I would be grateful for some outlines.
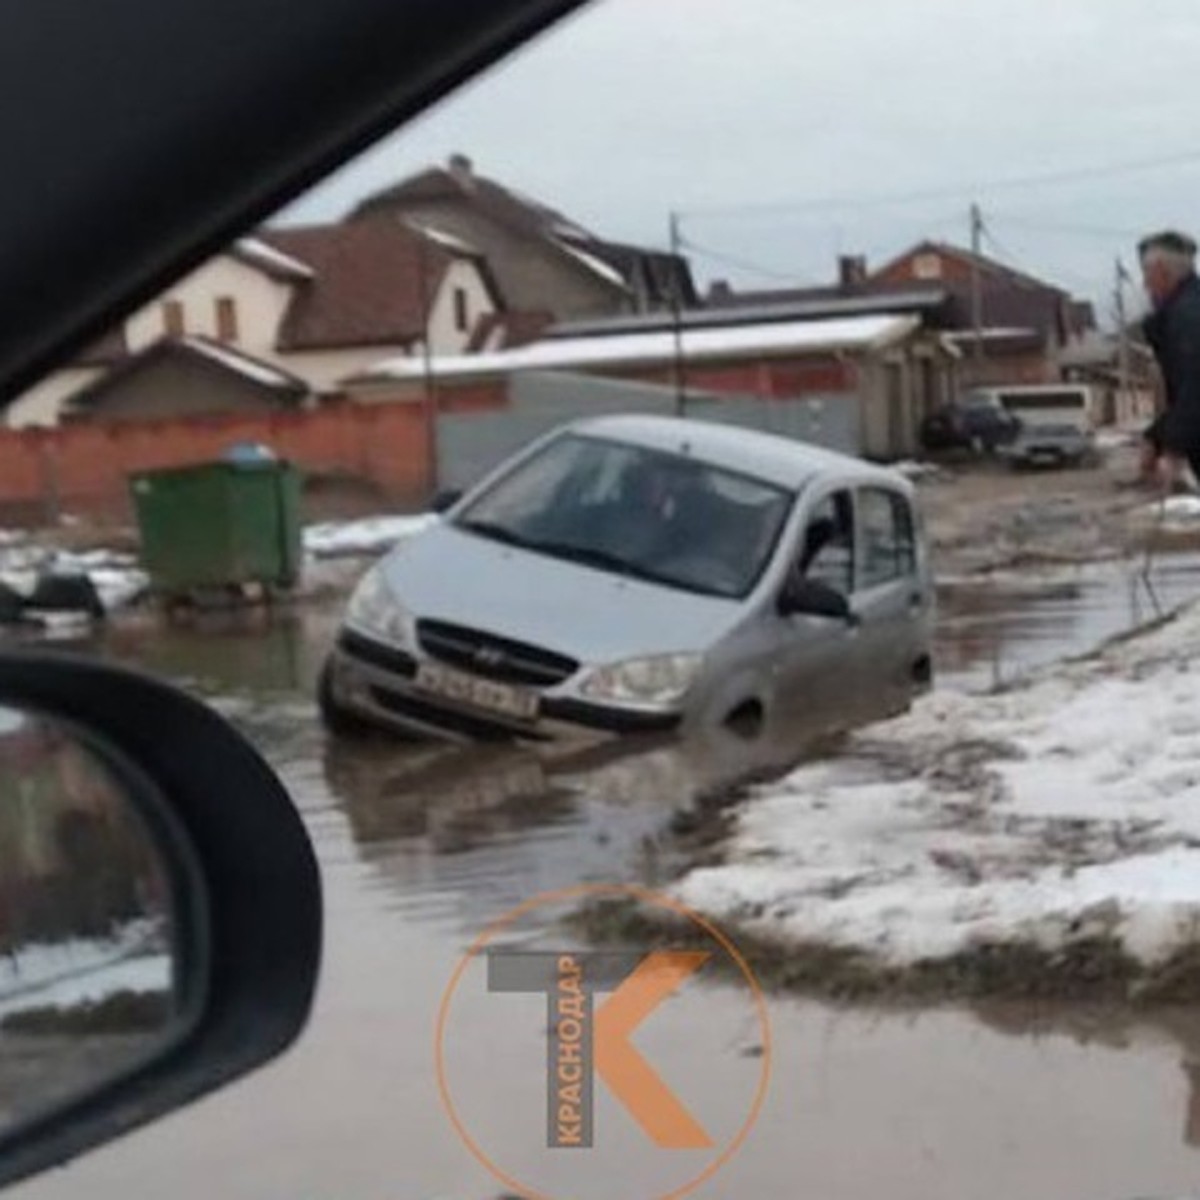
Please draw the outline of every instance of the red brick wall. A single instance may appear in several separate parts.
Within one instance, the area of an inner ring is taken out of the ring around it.
[[[234,442],[261,442],[308,472],[344,472],[370,480],[396,500],[420,499],[430,490],[425,414],[421,405],[363,406],[340,403],[314,412],[113,423],[79,422],[54,430],[0,431],[0,509],[8,513],[48,512],[55,492],[63,509],[78,512],[123,510],[127,504],[127,475],[142,470],[186,465],[215,459]]]
[[[892,285],[897,285],[913,282],[935,285],[939,283],[968,284],[971,280],[971,269],[969,263],[959,257],[940,254],[932,250],[921,253],[937,256],[941,264],[941,273],[938,277],[919,279],[915,271],[915,260],[922,255],[915,253],[909,254],[886,267],[872,276],[872,281]]]
[[[684,378],[688,389],[735,395],[793,398],[815,393],[850,391],[856,387],[856,373],[853,365],[831,355],[798,359],[765,360],[730,364],[688,363],[684,365]],[[674,384],[674,369],[668,368],[633,369],[620,373],[624,378],[667,386]]]

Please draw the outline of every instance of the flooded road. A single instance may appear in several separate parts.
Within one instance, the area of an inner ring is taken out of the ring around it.
[[[321,856],[328,916],[326,960],[314,1021],[295,1050],[261,1074],[70,1168],[14,1191],[23,1200],[162,1195],[175,1200],[317,1200],[480,1200],[509,1191],[464,1148],[443,1109],[435,1069],[435,1025],[444,990],[466,948],[491,920],[535,894],[584,882],[664,882],[674,869],[664,831],[690,810],[709,773],[667,746],[632,757],[557,761],[520,750],[330,744],[317,726],[311,689],[337,617],[333,610],[162,630],[143,618],[110,631],[104,649],[197,689],[240,725],[267,754],[300,806]],[[839,1009],[786,997],[768,998],[773,1034],[768,1056],[744,994],[730,985],[688,988],[638,1033],[638,1046],[716,1136],[729,1132],[766,1057],[772,1074],[769,1097],[740,1154],[694,1195],[851,1200],[1110,1200],[1200,1194],[1200,1015],[1168,1013],[1153,1022],[1088,1009],[895,1012]],[[484,997],[481,988],[453,1026],[451,1065],[472,1131],[506,1171],[558,1200],[646,1200],[670,1186],[681,1153],[653,1148],[602,1087],[597,1089],[598,1149],[570,1155],[545,1149],[544,997]],[[998,587],[946,589],[939,651],[945,680],[972,688],[1078,651],[1125,627],[1130,601],[1100,569],[1069,586],[1022,587],[993,604]],[[1170,587],[1200,589],[1193,564]]]
[[[1157,555],[1147,572],[1145,559],[1119,560],[1020,576],[1014,572],[960,581],[938,587],[939,619],[936,654],[940,684],[975,691],[1013,682],[1024,673],[1065,658],[1089,653],[1105,641],[1174,610],[1200,596],[1200,556],[1193,554]]]

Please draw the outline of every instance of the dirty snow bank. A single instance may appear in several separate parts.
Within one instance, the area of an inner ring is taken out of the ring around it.
[[[892,464],[892,469],[911,481],[916,482],[943,479],[947,476],[947,472],[937,464],[925,461],[909,460],[905,460]]]
[[[107,612],[127,606],[144,594],[149,585],[149,577],[139,566],[135,556],[115,551],[102,549],[80,552],[61,551],[35,542],[25,533],[0,530],[0,582],[26,597],[32,595],[41,574],[87,575],[92,581]]]
[[[414,516],[384,516],[345,522],[333,522],[310,526],[304,530],[304,545],[306,552],[315,557],[330,557],[347,555],[382,554],[406,537],[419,533],[440,519],[434,514],[419,514]]]
[[[762,937],[859,949],[889,966],[943,958],[985,943],[1031,942],[1052,950],[1086,937],[1108,936],[1147,967],[1200,940],[1200,605],[1155,631],[1110,646],[1093,660],[1057,667],[1015,690],[986,697],[934,692],[903,717],[858,733],[840,759],[802,768],[780,784],[757,790],[738,817],[722,866],[693,870],[677,887],[683,902]]]
[[[1170,531],[1189,531],[1200,528],[1200,495],[1182,494],[1168,497],[1148,505],[1144,511],[1145,519],[1151,523],[1160,522],[1164,529]]]
[[[5,954],[0,960],[0,1017],[32,1008],[49,1007],[66,1008],[103,999],[120,991],[163,992],[172,988],[172,968],[162,932],[150,919],[132,922],[109,939],[75,940],[54,944],[29,945]]]

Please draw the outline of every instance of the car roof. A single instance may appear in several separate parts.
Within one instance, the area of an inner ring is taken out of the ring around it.
[[[791,438],[721,423],[684,418],[629,414],[585,419],[568,427],[577,434],[620,441],[672,454],[685,454],[706,464],[757,477],[790,490],[798,490],[823,477],[853,483],[877,483],[908,492],[909,482],[898,473],[846,455]]]

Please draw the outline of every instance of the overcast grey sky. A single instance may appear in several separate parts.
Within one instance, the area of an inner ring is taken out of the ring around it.
[[[978,198],[994,238],[989,251],[1107,304],[1116,253],[1133,260],[1132,241],[1141,230],[1171,224],[1200,232],[1200,90],[1200,4],[1193,0],[595,0],[589,8],[368,154],[290,210],[288,219],[334,219],[363,194],[460,150],[474,158],[478,170],[550,203],[607,236],[665,245],[670,210],[682,210],[688,240],[745,267],[694,253],[701,278],[728,276],[747,286],[822,281],[832,276],[837,252],[863,252],[877,263],[925,235],[965,242],[969,202]],[[1004,188],[996,182],[1111,167],[1109,174]],[[918,201],[887,199],[932,191],[939,194]]]

